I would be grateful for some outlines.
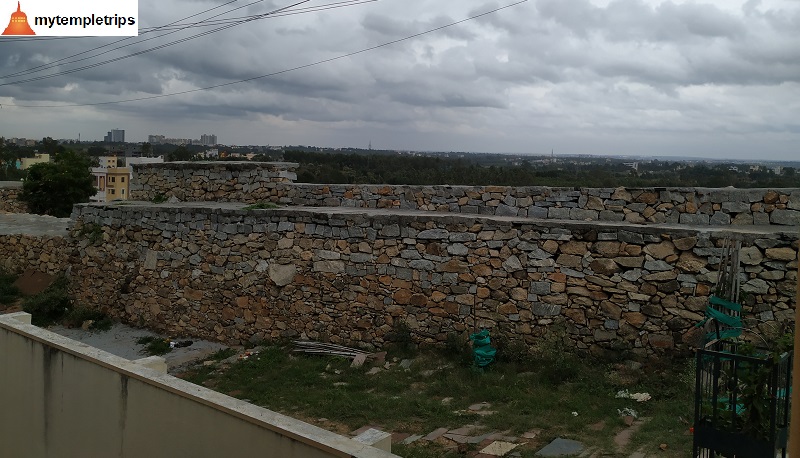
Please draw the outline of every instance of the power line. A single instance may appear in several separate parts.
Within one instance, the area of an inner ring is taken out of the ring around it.
[[[10,107],[27,108],[59,108],[93,106],[107,105],[125,103],[163,98],[210,90],[257,80],[316,66],[361,54],[426,35],[492,14],[527,2],[527,0],[521,0],[514,3],[500,7],[457,21],[448,24],[384,43],[334,57],[274,72],[253,77],[206,87],[164,94],[103,102],[59,105],[6,105]]]
[[[198,16],[238,1],[239,0],[231,0],[223,4],[186,17],[172,22],[163,26],[150,28],[149,32],[158,30],[161,27],[165,27],[173,25],[185,20]],[[0,38],[0,42],[7,41],[12,41],[16,42],[25,41],[39,41],[50,40],[65,39],[88,38],[90,37],[30,37],[25,39],[13,38],[6,38],[4,39]],[[136,37],[126,37],[108,44],[100,46],[66,58],[65,59],[73,57],[121,42],[126,41]]]
[[[225,24],[229,25],[140,51],[132,54],[98,62],[81,67],[14,81],[1,83],[0,86],[5,86],[24,83],[51,78],[67,74],[74,73],[132,57],[187,41],[238,25],[256,20],[302,14],[340,8],[379,1],[377,0],[348,0],[311,7],[291,9],[297,5],[311,0],[305,0],[296,4],[268,13],[247,16],[240,18],[215,21],[209,25]],[[87,60],[130,46],[172,34],[185,29],[203,26],[208,19],[199,22],[180,25],[180,28],[164,34],[124,45],[89,56],[67,62],[64,65]],[[40,72],[49,68],[58,67],[57,63],[70,58],[68,57],[48,64],[44,64],[34,68],[3,76],[4,78]],[[74,57],[124,40],[119,41],[71,56]],[[238,8],[246,7],[264,0],[257,1]],[[166,30],[171,24],[157,28]],[[211,18],[234,11],[233,10],[214,16]]]
[[[0,86],[5,86],[30,82],[51,78],[77,72],[122,60],[149,52],[178,44],[236,26],[251,20],[249,20],[220,27],[191,36],[143,50],[135,52],[131,54],[83,66],[46,75],[42,75],[25,79],[8,82],[0,83]],[[112,52],[115,50],[175,33],[180,30],[175,30],[159,36],[145,39],[138,42],[125,45],[109,50],[104,51],[95,55],[75,60],[67,63],[73,63],[85,60]],[[287,10],[302,3],[306,3],[311,0],[303,0],[289,6],[277,9],[269,13],[262,14],[259,19],[275,13]],[[258,0],[242,7],[258,3],[264,0]]]
[[[49,63],[26,69],[16,73],[2,76],[1,78],[7,78],[27,73],[39,69],[49,68],[60,62],[97,50],[117,44],[134,38],[136,37],[126,37],[107,44],[96,47]],[[145,33],[153,32],[163,28],[171,26],[180,22],[206,13],[238,1],[239,0],[232,0],[223,4],[200,12],[172,22],[168,24],[159,27],[155,27]],[[72,38],[86,38],[84,37],[39,37],[45,39]]]
[[[375,2],[379,0],[344,0],[317,6],[313,6],[301,8],[296,8],[289,11],[274,14],[270,14],[269,18],[288,16],[310,12],[314,12],[346,6],[351,6],[366,3]],[[265,14],[258,15],[251,15],[234,18],[222,19],[213,21],[209,18],[205,20],[193,23],[182,23],[171,26],[164,26],[158,28],[161,30],[179,28],[183,29],[187,28],[211,26],[234,22],[242,21],[255,18],[256,20]],[[149,29],[140,29],[140,34],[149,32]]]

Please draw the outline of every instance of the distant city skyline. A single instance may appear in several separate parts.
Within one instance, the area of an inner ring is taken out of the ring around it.
[[[141,142],[154,133],[194,139],[210,131],[228,144],[354,146],[397,150],[498,152],[516,154],[549,154],[649,155],[735,159],[761,158],[790,161],[800,156],[800,1],[780,0],[533,0],[483,16],[475,17],[511,3],[488,3],[483,0],[420,0],[412,3],[383,0],[361,5],[249,22],[230,30],[127,56],[199,33],[195,27],[145,43],[125,48],[109,47],[105,55],[78,54],[113,41],[100,38],[46,41],[7,39],[0,48],[0,136],[11,136],[103,139],[102,125],[125,128],[127,141]],[[220,5],[208,0],[140,0],[141,27],[159,26]],[[220,12],[224,18],[267,13],[285,4],[269,0],[242,12]],[[254,60],[252,43],[268,43]],[[476,19],[416,36],[471,17]]]

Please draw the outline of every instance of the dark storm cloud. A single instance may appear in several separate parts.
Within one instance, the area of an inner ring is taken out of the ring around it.
[[[344,142],[348,138],[370,138],[376,143],[406,149],[430,149],[450,144],[452,150],[536,151],[562,145],[577,152],[640,152],[669,153],[670,148],[722,150],[738,143],[744,156],[748,141],[774,144],[774,154],[793,157],[798,138],[800,58],[800,6],[794,1],[676,0],[536,0],[441,31],[365,53],[290,72],[281,72],[416,34],[508,4],[481,0],[385,0],[340,10],[256,21],[167,48],[76,73],[33,82],[0,86],[2,135],[59,136],[59,128],[72,133],[82,122],[126,125],[131,138],[142,140],[150,133],[195,137],[211,128],[229,142],[263,141],[266,135],[274,143]],[[0,41],[0,76],[47,63],[114,40],[97,38],[32,42]],[[142,27],[161,25],[218,5],[205,0],[140,0]],[[17,109],[13,117],[5,107],[15,104],[88,103],[175,93],[278,72],[272,76],[213,90],[126,104],[46,111]],[[80,63],[62,65],[34,76],[124,55],[202,31],[194,28]],[[261,14],[285,4],[271,0],[228,15]],[[716,132],[725,148],[709,148]],[[22,76],[0,80],[13,83]],[[302,6],[323,4],[318,0]]]

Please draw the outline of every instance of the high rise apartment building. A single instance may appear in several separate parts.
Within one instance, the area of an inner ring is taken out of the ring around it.
[[[121,129],[111,129],[104,138],[104,142],[109,143],[113,142],[114,143],[123,143],[125,140],[125,131]]]
[[[217,144],[217,136],[214,134],[202,134],[200,140],[201,145],[206,146],[212,146]]]

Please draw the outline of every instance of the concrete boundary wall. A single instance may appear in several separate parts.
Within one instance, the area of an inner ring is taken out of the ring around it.
[[[387,344],[397,323],[407,323],[416,341],[441,345],[451,333],[463,335],[485,326],[535,345],[548,332],[560,328],[576,348],[603,355],[608,350],[642,356],[691,348],[695,324],[701,320],[714,282],[725,236],[744,240],[742,289],[746,294],[745,314],[762,324],[792,322],[798,245],[796,229],[776,227],[726,227],[623,224],[472,216],[433,212],[331,208],[246,210],[238,203],[147,204],[131,202],[125,205],[87,205],[76,207],[73,233],[79,247],[71,262],[76,291],[83,302],[94,304],[129,322],[141,322],[172,335],[192,335],[231,343],[300,337],[375,348]],[[86,225],[98,225],[103,231],[94,243],[79,237]]]
[[[29,324],[30,315],[20,313],[0,316],[0,454],[10,457],[158,457],[171,458],[180,457],[209,458],[250,456],[311,458],[334,457],[386,458],[395,456],[305,423],[184,381],[39,328]]]
[[[731,225],[769,225],[800,226],[800,189],[670,188],[564,188],[537,186],[519,187],[497,186],[434,186],[294,183],[296,163],[191,162],[135,165],[131,191],[131,199],[151,200],[158,195],[177,198],[182,201],[216,201],[253,203],[267,201],[290,205],[406,209],[467,214],[584,221],[603,221],[658,224],[667,223],[720,226]]]

